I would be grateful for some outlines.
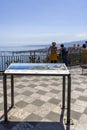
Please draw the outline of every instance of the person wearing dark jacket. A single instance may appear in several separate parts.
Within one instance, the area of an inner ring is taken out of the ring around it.
[[[64,44],[61,44],[60,47],[61,47],[60,51],[61,49],[61,54],[62,62],[66,64],[66,67],[68,65],[68,61],[67,56],[68,56],[68,52],[64,46]]]

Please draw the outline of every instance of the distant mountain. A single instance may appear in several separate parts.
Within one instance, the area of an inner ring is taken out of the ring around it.
[[[79,40],[81,41],[77,41],[65,42],[63,43],[65,47],[70,47],[74,45],[74,43],[77,47],[78,43],[81,47],[85,42],[85,40]],[[58,46],[59,48],[61,44],[62,43],[60,43],[56,45]]]

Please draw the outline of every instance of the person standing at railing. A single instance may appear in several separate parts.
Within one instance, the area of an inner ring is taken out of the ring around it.
[[[65,49],[64,44],[62,44],[60,45],[61,49],[60,47],[61,54],[62,62],[66,64],[67,67],[68,64],[68,50],[66,50],[66,47]]]
[[[86,44],[84,44],[82,45],[81,56],[81,64],[87,64],[87,49]]]
[[[85,41],[86,49],[87,47],[87,41]]]
[[[50,58],[50,62],[53,63],[57,63],[58,59],[58,53],[57,55],[58,48],[57,50],[56,42],[52,42],[52,45],[49,47],[48,52]]]

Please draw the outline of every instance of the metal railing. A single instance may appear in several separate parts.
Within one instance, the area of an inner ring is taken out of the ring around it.
[[[48,53],[47,51],[41,50],[37,51],[38,50],[34,51],[1,51],[0,54],[0,71],[4,71],[11,63],[19,63],[17,62],[24,63],[46,63],[50,62],[49,58]],[[75,65],[77,65],[81,64],[81,52],[77,53],[69,52],[68,55],[68,65],[70,66]],[[59,56],[58,62],[62,62],[61,55],[60,53]]]
[[[45,51],[1,51],[0,54],[0,71],[4,71],[11,63],[16,63],[20,62],[21,63],[36,63],[40,62],[43,63],[44,62],[48,62],[47,59],[47,52]]]

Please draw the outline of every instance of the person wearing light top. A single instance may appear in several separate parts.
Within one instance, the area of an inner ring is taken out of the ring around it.
[[[58,51],[56,44],[56,42],[52,42],[52,45],[49,47],[48,52],[49,54],[50,52],[50,62],[53,63],[57,63],[58,59],[57,49]]]

